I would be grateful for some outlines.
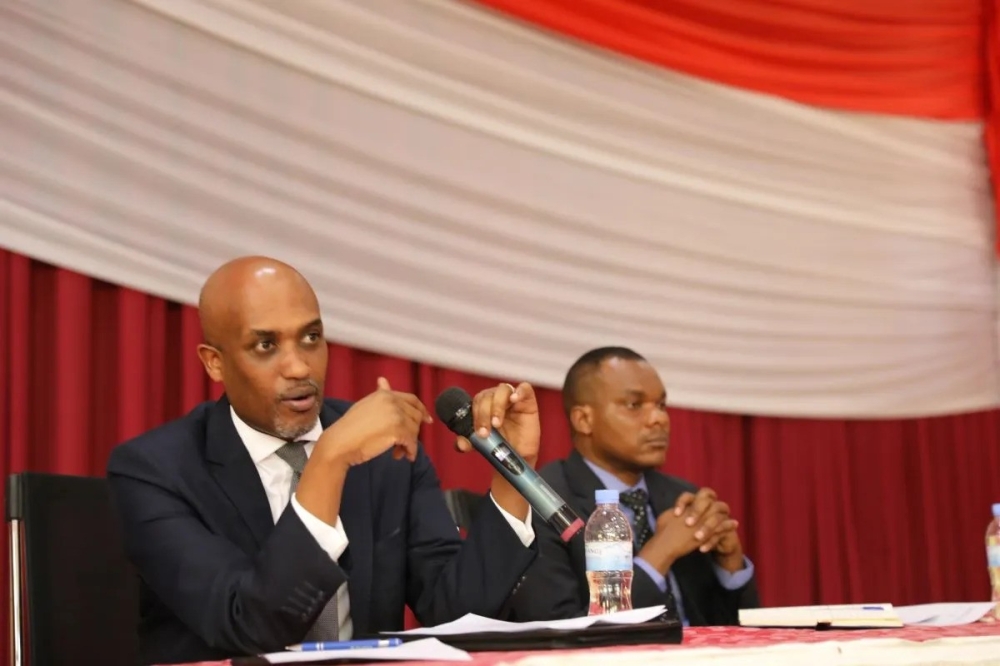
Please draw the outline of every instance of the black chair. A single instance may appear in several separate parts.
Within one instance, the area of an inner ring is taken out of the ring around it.
[[[12,665],[17,666],[51,666],[92,663],[108,666],[133,666],[139,662],[137,631],[138,613],[138,579],[124,555],[117,515],[112,510],[106,479],[34,473],[13,474],[7,479],[6,512],[9,533],[11,593],[10,604]]]
[[[467,531],[476,517],[483,501],[487,499],[486,495],[476,493],[466,489],[449,489],[444,492],[445,501],[454,521],[459,528]]]

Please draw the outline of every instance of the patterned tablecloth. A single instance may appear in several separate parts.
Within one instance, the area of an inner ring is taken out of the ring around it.
[[[702,651],[697,648],[724,648],[736,651],[752,648],[759,659],[759,648],[815,644],[873,646],[877,648],[931,642],[946,647],[980,643],[975,639],[982,639],[982,649],[973,649],[973,655],[984,654],[984,659],[964,662],[959,659],[955,663],[1000,663],[1000,623],[980,623],[954,627],[908,627],[897,629],[863,630],[839,630],[763,629],[732,627],[698,627],[685,629],[682,645],[634,646],[572,650],[523,652],[491,652],[473,653],[472,666],[494,666],[519,664],[568,663],[597,660],[618,666],[629,657],[641,655],[643,663],[650,661],[675,664],[685,651],[718,663],[720,654],[716,650]],[[444,666],[462,662],[378,662],[400,666]],[[809,653],[809,666],[817,666],[824,657],[824,652]],[[227,662],[204,662],[196,666],[224,666]],[[789,656],[791,652],[779,648],[773,656],[777,657],[778,653]],[[896,660],[895,663],[911,663]]]

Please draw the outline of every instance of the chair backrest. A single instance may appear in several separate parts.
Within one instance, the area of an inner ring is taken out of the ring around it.
[[[12,662],[15,666],[99,663],[105,666],[133,666],[139,662],[137,630],[138,616],[138,580],[124,553],[119,524],[111,505],[106,479],[34,473],[13,474],[7,479],[6,508],[10,543]]]
[[[481,504],[487,496],[465,489],[449,489],[444,492],[445,501],[455,523],[462,531],[467,531],[478,514]]]

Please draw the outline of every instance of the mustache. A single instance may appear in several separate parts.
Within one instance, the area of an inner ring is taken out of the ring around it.
[[[311,394],[317,394],[321,391],[318,382],[311,380],[308,380],[295,384],[279,394],[278,398],[278,402],[289,399],[301,397]]]

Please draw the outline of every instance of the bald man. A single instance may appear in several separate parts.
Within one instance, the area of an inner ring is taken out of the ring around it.
[[[432,419],[416,396],[393,390],[383,378],[357,403],[322,398],[328,353],[317,298],[304,277],[284,263],[264,257],[245,257],[223,265],[205,282],[198,305],[205,339],[197,350],[208,376],[224,385],[225,395],[216,402],[202,404],[183,417],[114,448],[107,468],[113,499],[122,520],[127,553],[141,577],[140,644],[142,663],[157,664],[204,661],[276,651],[303,641],[340,640],[402,629],[405,604],[428,626],[472,613],[495,617],[537,553],[529,506],[499,474],[493,478],[491,497],[462,542],[444,502],[434,468],[417,441],[419,427]],[[502,385],[474,396],[475,428],[490,428],[491,418],[528,463],[536,461],[539,442],[538,410],[531,385]],[[470,443],[460,440],[459,450],[470,451]]]

